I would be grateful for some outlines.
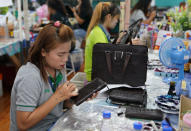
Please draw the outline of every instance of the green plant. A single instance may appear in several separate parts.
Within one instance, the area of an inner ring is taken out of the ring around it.
[[[174,32],[177,32],[179,30],[184,30],[182,31],[190,30],[191,28],[191,0],[188,0],[187,3],[187,7],[185,9],[181,8],[180,10],[176,9],[176,11],[170,11],[167,13],[167,17],[168,15],[171,19],[171,21],[169,23],[173,29]]]
[[[0,14],[5,15],[8,11],[8,7],[0,7]]]

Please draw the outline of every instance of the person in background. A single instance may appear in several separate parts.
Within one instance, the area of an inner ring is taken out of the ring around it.
[[[53,22],[57,21],[61,21],[61,23],[67,25],[71,27],[71,23],[69,21],[68,17],[64,4],[62,0],[47,0],[48,9],[49,13],[50,21],[54,21]]]
[[[91,81],[92,63],[92,58],[93,46],[97,43],[107,43],[111,42],[110,38],[110,34],[108,31],[108,29],[114,29],[119,20],[120,16],[120,10],[115,4],[108,2],[101,2],[97,4],[94,10],[93,15],[88,28],[86,36],[86,40],[85,55],[85,70],[88,82],[89,81]]]
[[[79,23],[79,27],[85,30],[86,31],[88,27],[89,23],[90,22],[93,11],[93,10],[92,8],[89,0],[78,0],[78,4],[75,9],[74,7],[72,8],[71,8],[73,12],[74,16],[78,22]]]
[[[150,7],[152,0],[139,0],[137,4],[132,8],[131,12],[130,21],[130,25],[132,24],[139,19],[143,18],[141,19],[143,19],[143,23],[146,24],[150,24],[154,19],[156,15],[156,11],[153,11],[149,13],[151,14],[147,17]]]
[[[75,7],[71,8],[71,9],[74,15],[74,16],[78,23],[77,26],[78,24],[78,28],[74,30],[75,37],[78,39],[84,39],[86,35],[86,33],[89,23],[90,22],[93,11],[93,9],[92,8],[89,0],[78,0],[78,5],[74,8]]]
[[[72,29],[72,26],[69,20],[68,15],[63,2],[62,0],[47,0],[48,10],[50,18],[50,21],[53,22],[59,21],[63,24],[70,26]],[[70,52],[71,52],[75,49],[76,45],[75,44],[75,40],[73,40],[72,43]]]
[[[48,0],[37,0],[37,1],[41,6],[47,3],[45,2]]]
[[[71,42],[73,38],[73,32],[71,28],[66,25],[61,24],[57,25],[46,25],[40,32],[34,44],[29,51],[27,63],[20,68],[16,76],[12,90],[11,97],[10,122],[11,120],[10,129],[11,131],[26,130],[33,130],[38,131],[42,130],[44,131],[50,128],[55,121],[62,115],[63,104],[67,104],[70,97],[78,95],[73,92],[77,87],[73,84],[68,82],[65,78],[65,74],[63,70],[65,68],[65,64],[68,59],[69,51],[71,46]]]

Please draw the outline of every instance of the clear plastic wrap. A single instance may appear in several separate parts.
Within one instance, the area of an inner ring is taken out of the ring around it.
[[[100,126],[102,118],[100,113],[98,110],[96,113],[95,108],[95,106],[92,106],[94,105],[88,102],[86,102],[78,106],[73,106],[73,108],[65,113],[57,122],[52,130],[55,131],[62,131],[64,129],[66,131],[95,131],[101,128],[100,127]]]
[[[97,99],[87,102],[84,103],[79,106],[75,106],[70,110],[65,113],[56,123],[52,129],[52,131],[95,131],[100,131],[101,126],[103,117],[102,118],[102,113],[104,110],[108,110],[112,113],[111,117],[114,130],[112,131],[118,131],[120,128],[120,131],[124,131],[131,128],[133,121],[128,119],[124,117],[119,117],[117,114],[118,108],[119,110],[118,106],[112,106],[106,103],[102,105],[102,104],[99,103],[104,103],[105,100],[103,99]]]
[[[102,113],[105,109],[110,111],[112,115],[111,116],[113,127],[113,131],[133,131],[133,122],[135,122],[135,120],[131,120],[125,117],[124,114],[120,116],[116,114],[120,112],[125,112],[125,108],[120,108],[117,106],[112,104],[108,104],[106,101],[106,96],[100,90],[100,94],[97,97],[96,99],[82,103],[80,106],[73,106],[73,108],[65,113],[56,123],[52,129],[52,131],[100,131],[101,126],[103,117],[102,118]],[[155,100],[157,96],[166,94],[169,88],[168,84],[163,83],[161,77],[155,76],[153,70],[148,70],[147,74],[147,78],[146,85],[148,97],[147,100],[147,108],[149,108],[154,109],[158,107],[155,104]],[[158,59],[157,54],[155,54],[148,57],[151,59]]]

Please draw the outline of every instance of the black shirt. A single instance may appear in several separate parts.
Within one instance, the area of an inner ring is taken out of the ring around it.
[[[60,14],[62,13],[57,12],[56,13],[50,16],[50,20],[53,21],[59,21],[63,24],[67,25],[71,27],[71,23],[69,21],[68,17],[65,15]]]
[[[84,29],[86,31],[89,25],[91,18],[92,13],[88,13],[88,14],[83,12],[81,13],[80,11],[79,16],[80,18],[84,20],[83,24],[79,24],[80,28]]]

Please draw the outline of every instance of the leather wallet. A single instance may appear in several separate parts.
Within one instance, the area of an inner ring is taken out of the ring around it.
[[[163,115],[162,111],[161,111],[157,109],[149,109],[137,107],[127,106],[125,114],[126,117],[131,118],[141,119],[154,120],[159,120],[159,121],[163,120]]]
[[[112,103],[121,103],[129,105],[137,105],[145,107],[147,102],[147,93],[145,89],[139,88],[133,88],[125,87],[121,86],[123,87],[113,88],[115,89],[110,89],[109,95],[109,99],[110,99]]]
[[[99,91],[107,86],[107,83],[103,81],[99,78],[96,78],[90,82],[82,88],[80,89],[78,93],[80,95],[72,97],[71,98],[71,99],[74,103],[75,104],[78,106],[79,105],[85,101],[93,95],[93,93],[97,93],[95,92]]]

